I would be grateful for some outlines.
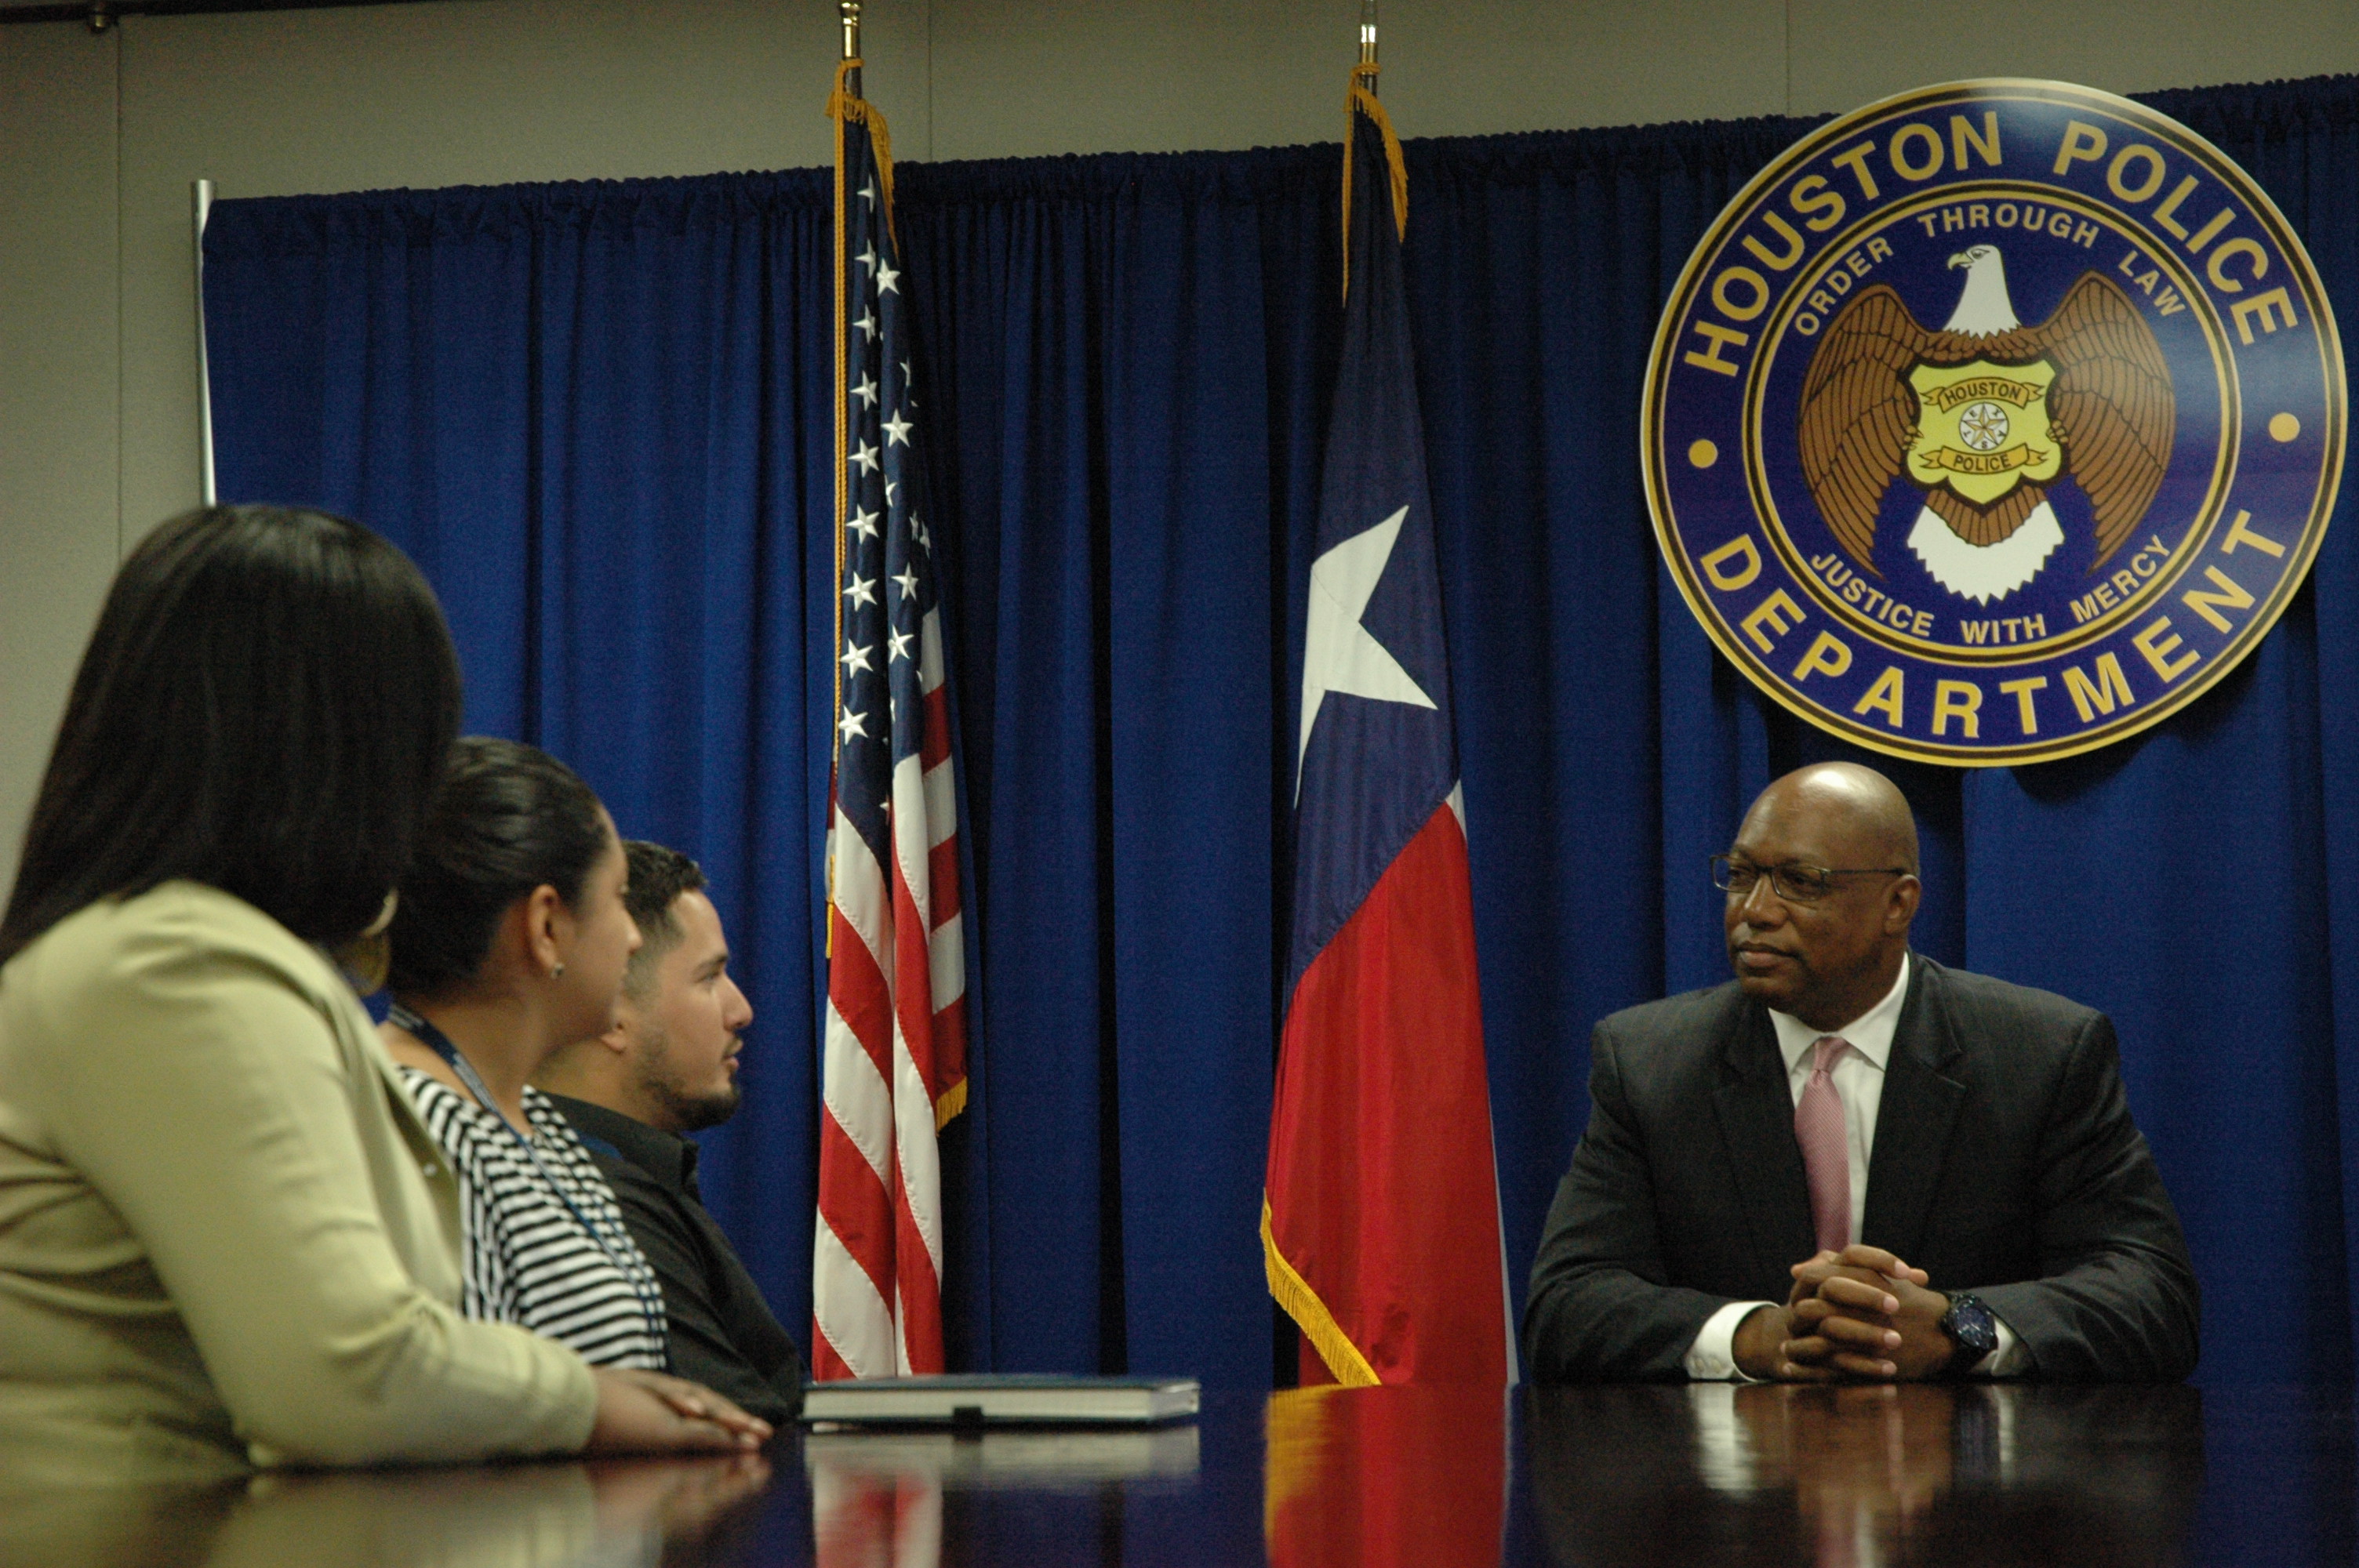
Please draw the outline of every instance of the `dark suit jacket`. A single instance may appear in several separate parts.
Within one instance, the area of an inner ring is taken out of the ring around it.
[[[627,1228],[660,1281],[666,1305],[670,1371],[704,1385],[776,1425],[792,1421],[801,1408],[804,1368],[799,1348],[777,1320],[723,1232],[701,1203],[696,1177],[696,1144],[595,1104],[553,1094],[549,1097],[572,1125],[614,1190]]]
[[[2176,1214],[2125,1101],[2113,1027],[2104,1015],[2054,995],[1945,968],[1912,954],[1912,976],[1897,1027],[1875,1128],[1861,1238],[1929,1271],[1935,1291],[1973,1291],[2026,1345],[2037,1377],[2080,1379],[2178,1379],[2192,1370],[2198,1353],[2199,1292]],[[1693,1336],[1730,1300],[1785,1301],[1792,1266],[1816,1250],[1788,1078],[1767,1011],[1732,982],[1611,1015],[1593,1033],[1592,1118],[1551,1208],[1522,1319],[1526,1363],[1538,1381],[1680,1378]]]

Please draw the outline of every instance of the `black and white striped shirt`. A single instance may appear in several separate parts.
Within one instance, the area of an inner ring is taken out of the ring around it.
[[[538,1162],[528,1156],[505,1119],[415,1067],[401,1072],[430,1131],[448,1155],[459,1180],[464,1231],[462,1311],[467,1317],[516,1324],[570,1346],[592,1364],[661,1370],[667,1367],[665,1318],[659,1283],[628,1233],[608,1184],[570,1125],[544,1096],[527,1086],[522,1093]]]

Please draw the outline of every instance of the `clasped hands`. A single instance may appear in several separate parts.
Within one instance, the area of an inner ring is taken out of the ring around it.
[[[1823,1251],[1792,1268],[1795,1283],[1785,1306],[1758,1308],[1739,1325],[1733,1346],[1736,1364],[1747,1378],[1808,1382],[1921,1380],[1940,1375],[1955,1347],[1938,1325],[1950,1310],[1948,1297],[1927,1288],[1930,1276],[1881,1249],[1855,1244],[1840,1252]]]

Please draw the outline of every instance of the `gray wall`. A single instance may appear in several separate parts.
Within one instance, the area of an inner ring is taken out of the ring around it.
[[[199,495],[188,185],[203,175],[226,197],[817,165],[831,156],[823,104],[837,45],[830,0],[446,0],[434,4],[130,20],[102,37],[75,23],[0,27],[0,886],[5,886],[66,687],[113,568],[128,541]],[[1434,135],[1841,109],[1928,81],[1999,74],[2066,78],[2120,92],[2359,70],[2359,0],[2101,0],[2030,9],[1885,0],[1390,0],[1384,16],[1385,97],[1404,135]],[[867,91],[892,118],[896,155],[919,159],[1279,145],[1337,137],[1357,0],[870,0]]]

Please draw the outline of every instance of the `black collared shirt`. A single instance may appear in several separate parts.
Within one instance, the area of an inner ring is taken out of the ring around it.
[[[774,1424],[791,1420],[800,1411],[804,1367],[796,1344],[777,1322],[726,1237],[701,1202],[696,1177],[696,1145],[605,1108],[563,1096],[549,1098],[579,1133],[615,1193],[626,1226],[661,1282],[668,1314],[670,1368],[676,1375],[703,1384]]]

